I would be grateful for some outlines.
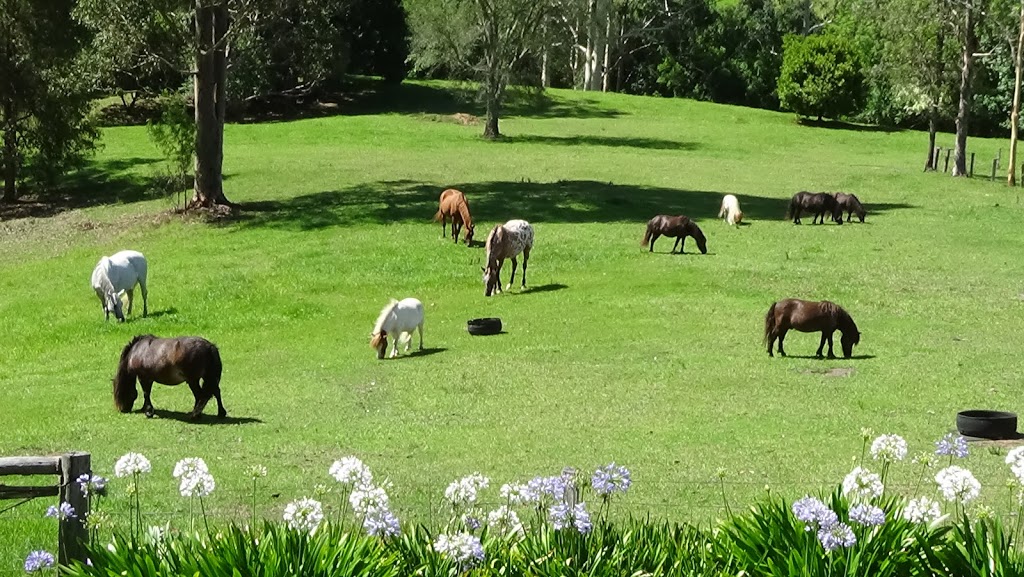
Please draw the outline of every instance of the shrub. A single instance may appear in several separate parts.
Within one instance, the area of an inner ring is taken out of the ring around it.
[[[836,119],[850,114],[857,110],[864,95],[865,82],[859,57],[850,43],[840,38],[827,35],[815,35],[804,37],[788,35],[783,40],[783,61],[777,87],[778,96],[782,107],[794,112],[799,116]]]

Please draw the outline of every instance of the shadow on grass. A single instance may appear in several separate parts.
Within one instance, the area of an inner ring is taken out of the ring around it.
[[[134,157],[91,163],[65,177],[51,189],[34,193],[30,191],[19,200],[12,203],[0,203],[0,220],[20,218],[41,218],[52,217],[65,211],[101,205],[132,203],[157,198],[153,178],[131,173],[138,167],[160,162],[158,159]]]
[[[503,138],[497,141],[501,143],[517,144],[526,143],[548,145],[584,146],[629,147],[646,149],[669,150],[691,151],[699,148],[699,144],[694,142],[685,142],[651,138],[633,137],[616,137],[589,135],[559,136],[523,135]]]
[[[838,361],[842,362],[860,360],[868,360],[875,359],[876,355],[854,355],[848,358],[845,358],[841,356],[836,356],[835,358],[819,357],[812,355],[796,355],[788,354],[783,356],[776,353],[776,358],[809,360],[828,361]]]
[[[557,283],[552,283],[543,285],[526,287],[528,288],[519,292],[519,294],[541,293],[546,292],[551,292],[561,290],[568,288],[568,285]]]
[[[429,223],[437,209],[439,193],[444,189],[454,187],[466,193],[480,238],[496,223],[519,217],[534,222],[583,223],[626,222],[644,223],[657,214],[684,214],[700,222],[716,220],[722,195],[729,192],[680,189],[580,180],[550,182],[506,181],[467,183],[425,183],[408,180],[398,180],[359,184],[345,189],[320,192],[286,199],[244,203],[239,214],[222,222],[226,225],[235,224],[241,228],[264,227],[298,230],[311,230],[358,224],[410,222]],[[738,194],[747,220],[784,220],[788,199]],[[893,210],[913,207],[906,204],[866,204],[870,214],[876,215]]]
[[[834,120],[798,119],[797,123],[803,126],[837,130],[846,130],[862,132],[884,132],[888,133],[897,132],[901,132],[905,129],[898,127],[857,124]]]
[[[257,418],[245,417],[233,417],[229,414],[228,416],[222,418],[215,415],[205,414],[201,415],[198,420],[193,420],[189,415],[189,413],[164,409],[155,409],[154,414],[157,418],[177,421],[189,424],[202,425],[237,425],[250,424],[257,423],[262,425],[263,421]]]
[[[410,353],[406,355],[399,355],[402,356],[413,357],[417,357],[428,356],[444,352],[448,350],[447,348],[437,347],[427,347],[421,350],[415,350]]]
[[[158,318],[166,316],[172,316],[177,315],[178,311],[175,307],[172,307],[158,311],[152,312],[148,315],[151,318]]]

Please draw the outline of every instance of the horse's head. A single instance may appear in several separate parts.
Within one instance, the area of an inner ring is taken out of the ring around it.
[[[497,292],[500,291],[499,279],[497,269],[489,263],[487,267],[482,269],[483,273],[482,279],[485,286],[485,296],[488,297]]]
[[[707,253],[706,237],[697,225],[691,221],[690,225],[691,227],[691,235],[695,240],[702,255]]]
[[[474,224],[469,224],[465,226],[464,240],[467,246],[471,246],[472,244],[474,233]]]
[[[833,208],[833,220],[839,225],[843,224],[843,205],[836,203]]]
[[[125,322],[125,319],[122,308],[122,302],[121,300],[120,293],[107,292],[105,296],[105,301],[104,309],[108,319],[110,313],[113,313],[118,322]]]
[[[381,330],[379,333],[371,334],[370,346],[377,350],[377,359],[383,359],[388,345],[387,334],[386,330]]]
[[[841,344],[843,351],[844,358],[850,358],[853,353],[853,347],[859,343],[860,339],[860,333],[856,330],[851,330],[842,334],[841,340]]]
[[[858,218],[860,223],[864,223],[865,221],[866,211],[861,207],[862,208],[858,208],[855,212]]]

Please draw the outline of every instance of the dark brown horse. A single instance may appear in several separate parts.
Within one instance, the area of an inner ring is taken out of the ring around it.
[[[143,410],[147,417],[153,417],[154,410],[151,400],[151,390],[154,382],[166,385],[176,385],[187,382],[195,398],[195,404],[189,415],[191,419],[198,419],[208,401],[213,397],[217,399],[219,417],[225,417],[227,413],[222,403],[220,385],[222,362],[217,347],[209,341],[200,337],[159,338],[148,334],[134,337],[123,349],[113,383],[114,405],[121,412],[130,412],[138,395],[136,381],[142,384],[144,395]]]
[[[786,356],[783,346],[784,338],[790,329],[802,332],[822,332],[821,339],[815,356],[821,358],[824,345],[828,343],[828,358],[835,358],[833,351],[833,333],[837,330],[842,331],[841,344],[845,358],[851,358],[854,345],[860,342],[860,334],[856,325],[848,313],[841,307],[829,301],[814,302],[797,299],[783,299],[772,304],[765,317],[764,341],[767,345],[768,356],[774,356],[772,350],[775,340],[778,339],[778,351],[780,355]]]
[[[816,223],[820,224],[824,223],[826,214],[831,215],[838,224],[842,224],[842,214],[837,205],[835,197],[826,193],[814,193],[802,191],[795,194],[792,198],[786,213],[787,220],[792,217],[794,224],[801,224],[800,215],[803,210],[813,214],[812,224]]]
[[[847,221],[852,221],[851,216],[855,213],[862,224],[865,220],[866,211],[857,197],[852,194],[836,193],[835,197],[837,205],[837,212],[840,214],[847,211]]]
[[[465,196],[461,191],[454,189],[446,189],[440,194],[439,209],[434,217],[434,221],[442,221],[442,234],[445,236],[446,218],[450,217],[452,221],[452,239],[457,245],[459,230],[465,225],[465,242],[467,246],[471,246],[474,233],[474,225]]]
[[[684,252],[685,237],[689,236],[694,238],[702,255],[707,253],[706,237],[697,225],[686,216],[682,215],[675,216],[663,215],[654,216],[648,223],[645,234],[640,246],[649,246],[649,251],[653,252],[654,243],[661,236],[676,237],[676,242],[670,252],[674,253],[678,245],[680,254]]]

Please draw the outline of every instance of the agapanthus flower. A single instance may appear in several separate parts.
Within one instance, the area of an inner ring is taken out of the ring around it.
[[[941,510],[938,502],[925,496],[910,500],[903,510],[903,518],[914,523],[923,524],[931,523],[941,516]]]
[[[487,518],[488,527],[492,530],[504,535],[515,533],[520,535],[524,534],[524,529],[520,520],[516,512],[504,505],[488,513]]]
[[[87,496],[91,494],[100,495],[104,495],[106,492],[106,487],[107,479],[98,475],[91,475],[87,473],[79,476],[76,480],[80,487],[82,493]]]
[[[246,472],[247,476],[254,480],[260,478],[266,477],[268,472],[267,468],[264,465],[258,464],[247,467]]]
[[[334,477],[338,482],[352,487],[356,487],[371,484],[373,479],[370,469],[359,459],[353,456],[348,456],[334,462],[329,470],[330,476]]]
[[[870,451],[873,459],[889,462],[902,461],[905,457],[907,453],[907,443],[901,436],[893,434],[886,434],[878,437],[872,442]]]
[[[387,537],[396,536],[400,534],[400,524],[398,519],[389,509],[383,508],[374,510],[365,516],[363,520],[363,527],[370,536]]]
[[[966,504],[978,497],[980,493],[981,485],[969,470],[956,466],[950,466],[941,470],[936,474],[935,479],[944,498],[948,501],[955,501]]]
[[[604,467],[597,469],[592,477],[591,484],[596,494],[602,496],[610,495],[616,493],[624,493],[631,487],[631,478],[630,471],[623,466],[617,466],[614,462]]]
[[[567,483],[566,477],[561,476],[553,476],[549,477],[536,477],[528,482],[528,487],[531,492],[536,495],[538,500],[545,496],[555,500],[560,500],[564,499]]]
[[[480,519],[474,514],[467,513],[462,516],[461,520],[466,529],[471,532],[476,530],[480,528],[481,524]]]
[[[958,458],[965,458],[968,454],[968,445],[966,439],[960,435],[955,435],[951,433],[947,433],[940,440],[936,441],[936,449],[935,454],[941,456],[954,456]]]
[[[46,517],[53,517],[60,520],[73,519],[77,518],[77,515],[74,509],[70,503],[65,501],[66,502],[61,502],[59,506],[49,506],[45,514]]]
[[[828,527],[824,527],[818,530],[817,536],[823,547],[826,551],[832,551],[842,547],[850,547],[856,544],[856,538],[851,528],[847,525],[841,522],[837,522]]]
[[[512,505],[520,505],[530,503],[534,503],[538,500],[539,496],[528,484],[517,483],[503,484],[500,490],[500,497]]]
[[[212,475],[208,472],[202,472],[196,471],[181,478],[179,489],[182,496],[189,497],[205,497],[212,493],[215,488],[215,481]]]
[[[549,513],[553,527],[557,530],[563,530],[571,527],[575,527],[577,531],[583,534],[589,533],[592,528],[590,517],[583,502],[577,503],[571,507],[566,502],[558,502],[550,508]]]
[[[470,505],[476,502],[478,491],[489,486],[489,479],[478,473],[474,473],[451,483],[445,490],[445,498],[454,506],[463,506]]]
[[[850,519],[864,526],[877,526],[885,523],[886,517],[885,512],[880,508],[876,506],[864,503],[860,503],[852,506],[849,511],[849,515]]]
[[[310,498],[304,497],[296,501],[291,502],[286,506],[283,517],[290,528],[302,531],[315,532],[317,528],[323,520],[323,508],[320,502]]]
[[[1012,473],[1024,484],[1024,446],[1018,446],[1008,452],[1005,461],[1010,466]]]
[[[828,507],[825,503],[818,499],[810,496],[807,496],[794,502],[792,506],[792,511],[797,519],[805,524],[805,531],[810,531],[828,527],[838,522],[838,517],[836,513]]]
[[[438,536],[433,545],[435,551],[446,556],[457,564],[463,572],[476,566],[484,560],[485,554],[480,539],[468,533],[458,533],[451,535],[442,534]]]
[[[380,510],[389,508],[389,498],[386,492],[382,487],[374,486],[359,486],[353,490],[349,496],[349,501],[354,511],[358,514],[366,516]]]
[[[50,552],[40,550],[30,552],[26,558],[24,565],[24,570],[30,573],[40,571],[46,568],[54,567],[55,563],[55,558]]]
[[[151,470],[151,465],[149,461],[146,457],[139,453],[129,452],[121,457],[116,463],[114,468],[115,476],[120,478],[131,476],[137,474],[149,473]]]
[[[869,499],[879,497],[884,492],[884,487],[878,474],[873,473],[866,469],[858,466],[853,469],[844,479],[843,484],[843,494],[852,499]]]
[[[193,475],[199,473],[208,473],[209,471],[205,462],[202,458],[194,457],[180,459],[175,465],[172,473],[174,478],[180,478]]]

